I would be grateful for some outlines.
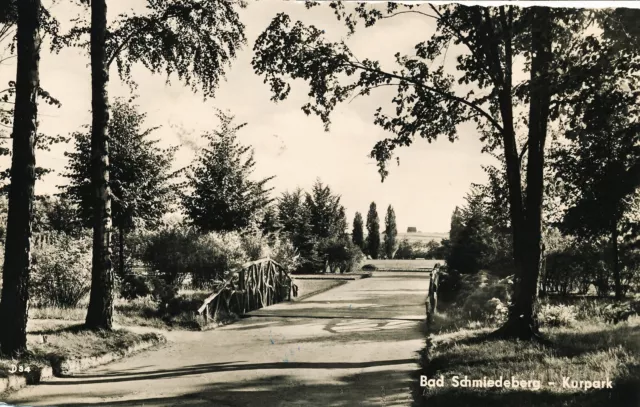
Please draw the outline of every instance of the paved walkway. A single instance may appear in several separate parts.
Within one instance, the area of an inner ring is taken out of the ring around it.
[[[36,406],[164,406],[208,407],[213,406],[410,406],[412,402],[411,389],[416,383],[417,353],[424,345],[424,301],[428,287],[428,273],[375,272],[371,278],[354,281],[296,303],[279,304],[253,313],[250,317],[223,328],[204,332],[169,332],[168,344],[159,349],[142,353],[127,359],[87,371],[72,378],[56,379],[12,393],[5,402],[12,404]]]

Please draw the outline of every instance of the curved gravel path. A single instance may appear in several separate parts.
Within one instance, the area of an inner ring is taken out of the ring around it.
[[[424,302],[428,287],[428,272],[374,272],[372,277],[350,282],[299,302],[280,304],[257,311],[232,325],[206,332],[169,332],[167,345],[82,373],[70,378],[56,378],[37,386],[29,387],[9,395],[5,402],[15,405],[44,406],[154,406],[187,406],[191,407],[234,406],[411,406],[412,400],[411,389],[416,385],[417,353],[424,345]]]

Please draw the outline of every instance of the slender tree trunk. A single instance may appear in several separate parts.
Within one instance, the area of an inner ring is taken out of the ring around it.
[[[39,85],[40,19],[41,0],[21,0],[18,4],[16,95],[13,128],[13,147],[9,196],[2,293],[0,305],[0,349],[4,355],[15,356],[22,354],[27,349],[26,334],[26,327],[28,315],[31,236],[31,223],[33,210],[35,179],[35,140],[37,132],[37,93]]]
[[[539,336],[539,327],[536,314],[542,249],[541,239],[544,159],[544,149],[546,140],[551,96],[548,79],[550,64],[552,60],[550,24],[551,18],[549,8],[537,7],[533,11],[534,15],[532,26],[532,50],[528,148],[526,203],[525,208],[525,217],[522,232],[520,259],[521,263],[518,267],[522,273],[516,281],[513,302],[507,323],[501,330],[505,336],[528,340]]]
[[[113,299],[113,273],[111,259],[111,199],[109,186],[108,151],[109,146],[107,128],[109,118],[107,89],[108,79],[108,69],[106,63],[106,54],[105,43],[107,31],[107,22],[106,18],[107,10],[106,0],[91,0],[91,56],[92,90],[91,179],[94,192],[92,279],[89,305],[86,320],[86,327],[93,329],[112,329]]]
[[[513,46],[512,41],[512,10],[510,6],[506,11],[503,6],[500,11],[503,29],[505,33],[504,56],[505,60],[504,75],[502,79],[502,85],[498,97],[503,126],[503,142],[507,174],[508,197],[510,210],[510,217],[514,259],[516,266],[516,281],[520,278],[520,273],[522,261],[521,255],[522,249],[522,232],[524,224],[524,215],[521,180],[521,167],[517,148],[514,124],[512,89]],[[500,54],[496,44],[492,44],[496,49],[494,53],[496,57]],[[499,66],[499,60],[495,64]]]
[[[619,259],[618,236],[618,225],[615,221],[611,230],[612,261],[612,265],[614,280],[615,288],[614,286],[616,300],[621,300],[623,297],[622,283],[621,281]]]

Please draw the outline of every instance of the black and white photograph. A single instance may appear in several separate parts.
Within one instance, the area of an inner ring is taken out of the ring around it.
[[[172,0],[0,0],[0,407],[297,407],[640,407],[640,1],[450,1]]]

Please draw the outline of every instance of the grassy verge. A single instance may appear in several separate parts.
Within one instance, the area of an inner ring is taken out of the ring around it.
[[[11,365],[37,367],[49,366],[52,360],[85,358],[100,356],[109,353],[123,354],[127,349],[140,343],[149,341],[158,342],[163,341],[159,335],[152,333],[138,334],[122,329],[110,331],[96,331],[86,330],[82,325],[69,323],[61,320],[55,321],[30,321],[27,337],[29,352],[19,359],[0,359],[0,372],[7,374]]]
[[[114,305],[114,323],[125,326],[142,326],[163,329],[173,329],[196,330],[201,329],[203,322],[195,313],[209,293],[208,292],[192,290],[183,290],[179,294],[165,309],[159,309],[159,304],[148,297],[131,300],[117,299]],[[83,321],[86,315],[86,306],[80,306],[76,308],[59,308],[55,307],[35,308],[30,310],[30,318],[35,319],[77,321]]]
[[[436,315],[422,360],[423,374],[430,378],[443,378],[443,387],[423,387],[418,390],[418,404],[423,406],[490,407],[496,406],[551,407],[640,406],[640,319],[637,315],[627,321],[614,325],[602,321],[601,310],[606,301],[591,299],[577,299],[570,302],[575,312],[576,319],[560,326],[542,328],[543,335],[552,342],[549,346],[526,342],[485,340],[485,335],[495,329],[497,323],[488,321],[471,321],[456,311],[445,314]],[[466,376],[472,380],[495,380],[503,376],[503,387],[475,387],[462,387],[462,379]],[[512,376],[519,380],[532,380],[528,388],[505,388],[504,381],[512,381]],[[585,389],[587,381],[601,381],[610,380],[613,388],[597,388]],[[583,381],[582,388],[572,388],[573,380],[578,382]],[[554,299],[545,301],[555,305],[561,302]],[[455,387],[454,376],[458,376],[459,387]],[[566,381],[562,378],[569,378],[569,387],[565,387]],[[450,305],[443,305],[441,309],[451,309]]]

